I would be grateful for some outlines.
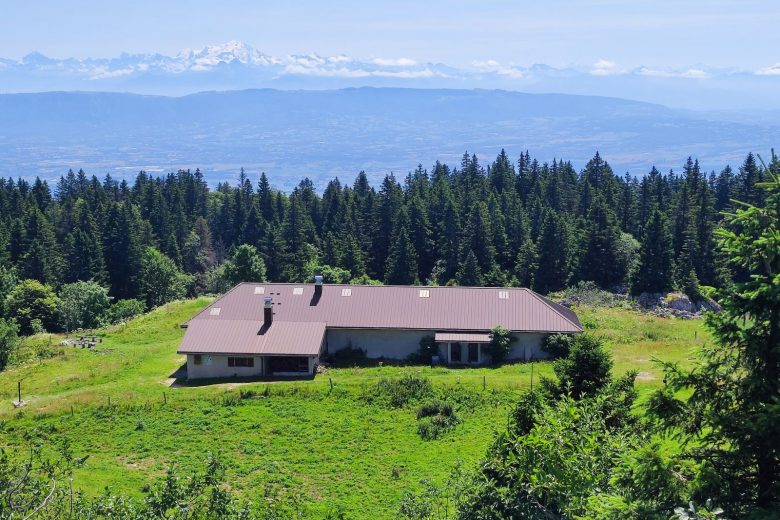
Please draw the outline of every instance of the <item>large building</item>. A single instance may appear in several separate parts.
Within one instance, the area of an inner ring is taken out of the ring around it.
[[[187,375],[188,379],[275,376],[300,376],[313,374],[321,357],[347,347],[363,349],[370,358],[403,359],[418,350],[422,338],[432,335],[440,346],[441,362],[451,364],[483,364],[491,361],[481,347],[490,342],[489,331],[498,324],[510,330],[514,339],[508,358],[524,360],[543,358],[542,339],[551,333],[582,333],[580,322],[573,311],[525,288],[496,288],[341,285],[323,284],[320,276],[312,284],[240,283],[184,324],[186,332],[177,352],[187,355]]]

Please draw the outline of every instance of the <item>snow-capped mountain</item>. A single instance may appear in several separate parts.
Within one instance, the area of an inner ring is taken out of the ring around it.
[[[671,69],[647,66],[626,67],[605,58],[583,66],[554,67],[544,64],[519,65],[514,63],[502,63],[492,59],[478,60],[457,68],[443,63],[421,62],[404,57],[380,57],[358,58],[344,55],[324,56],[314,53],[302,55],[272,56],[239,41],[231,41],[223,44],[183,50],[174,56],[159,54],[125,54],[109,59],[54,59],[34,51],[18,60],[0,58],[0,92],[35,92],[59,90],[98,91],[119,91],[145,94],[182,95],[207,90],[235,90],[248,88],[315,89],[352,87],[479,88],[612,96],[642,100],[686,108],[709,108],[780,107],[780,64],[772,64],[755,71],[712,69],[702,65]]]

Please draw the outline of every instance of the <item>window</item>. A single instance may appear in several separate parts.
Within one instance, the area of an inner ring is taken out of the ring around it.
[[[476,343],[468,343],[468,363],[479,363],[479,345]]]
[[[257,295],[263,295],[265,292],[265,288],[263,287],[255,287],[254,290],[254,294]]]
[[[228,367],[254,367],[254,358],[250,357],[228,357]]]
[[[430,296],[430,291],[427,289],[420,289],[419,293],[419,297],[422,298],[429,298]]]
[[[196,365],[202,365],[202,356],[198,354],[197,354],[193,356],[193,364]]]
[[[509,299],[509,291],[499,291],[498,294],[498,298],[501,299]]]
[[[344,297],[350,297],[352,294],[352,289],[350,288],[343,288],[342,291],[341,295]]]
[[[210,315],[215,316],[219,316],[221,311],[221,308],[217,307],[214,307],[210,309]]]
[[[293,295],[302,295],[303,293],[303,288],[301,287],[296,287],[294,288],[293,289]]]
[[[457,363],[461,363],[461,344],[457,342],[451,343],[450,348],[450,354],[451,362]]]

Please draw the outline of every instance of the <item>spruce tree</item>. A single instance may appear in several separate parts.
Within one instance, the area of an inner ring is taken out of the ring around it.
[[[570,263],[572,252],[571,238],[565,222],[554,210],[547,210],[542,221],[539,238],[537,244],[539,251],[538,269],[534,277],[534,289],[543,293],[559,290],[567,286],[570,276]]]
[[[766,192],[766,206],[746,205],[725,218],[725,228],[718,231],[719,246],[732,265],[748,271],[750,278],[719,291],[718,299],[723,311],[707,315],[707,323],[713,332],[714,342],[705,344],[700,353],[701,362],[691,369],[666,363],[665,387],[651,399],[651,410],[660,420],[663,427],[679,434],[685,448],[683,455],[697,461],[701,472],[696,479],[697,495],[711,499],[733,518],[756,517],[769,518],[780,509],[780,446],[776,440],[780,421],[780,292],[777,287],[780,275],[780,165],[774,156],[770,182],[757,186]]]
[[[594,199],[587,217],[584,253],[581,258],[580,273],[581,279],[593,281],[599,286],[605,289],[609,289],[613,286],[622,282],[623,275],[621,271],[617,256],[617,250],[620,233],[614,214],[607,206],[603,197],[599,194]]]
[[[472,286],[477,287],[484,286],[484,280],[479,263],[475,254],[473,251],[469,250],[466,255],[465,259],[456,275],[458,285],[465,286]]]
[[[646,225],[644,234],[641,242],[638,263],[635,270],[632,274],[630,286],[632,294],[637,295],[644,292],[664,292],[670,290],[673,286],[673,264],[672,260],[673,248],[671,236],[666,218],[656,207],[651,213],[649,221]]]
[[[409,235],[410,220],[409,216],[405,208],[401,208],[398,213],[394,230],[392,236],[392,243],[388,257],[384,280],[386,284],[402,285],[419,284],[418,274],[417,253]]]

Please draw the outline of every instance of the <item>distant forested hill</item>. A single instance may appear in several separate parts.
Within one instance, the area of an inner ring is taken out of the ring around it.
[[[456,163],[465,149],[487,162],[502,148],[514,154],[527,150],[539,158],[571,161],[579,169],[599,150],[618,173],[644,174],[654,165],[662,172],[679,167],[688,155],[698,156],[705,171],[741,162],[749,151],[766,150],[780,139],[780,125],[775,118],[758,118],[742,113],[704,113],[669,109],[659,105],[602,97],[481,90],[359,88],[339,90],[311,91],[250,90],[226,92],[207,92],[180,97],[147,96],[116,93],[59,92],[0,95],[0,176],[55,179],[70,168],[131,180],[139,170],[161,173],[199,167],[212,188],[218,181],[233,180],[241,166],[251,173],[268,172],[277,188],[290,191],[302,177],[309,177],[319,189],[335,176],[351,178],[363,169],[372,183],[378,183],[390,171],[402,176],[419,163],[428,166],[437,161]]]
[[[44,181],[0,180],[0,288],[12,287],[15,280],[36,279],[55,288],[81,280],[93,280],[108,287],[115,298],[144,298],[151,305],[177,295],[217,291],[248,276],[276,281],[308,281],[313,273],[325,273],[326,281],[399,284],[524,285],[545,293],[585,279],[607,289],[628,284],[634,293],[676,288],[691,293],[701,285],[723,285],[734,275],[721,265],[713,244],[713,231],[732,198],[760,204],[762,195],[755,185],[764,178],[765,170],[751,153],[738,169],[706,174],[692,158],[682,165],[681,174],[661,174],[655,168],[640,178],[619,175],[597,154],[579,172],[568,162],[541,163],[525,153],[515,160],[501,151],[489,165],[480,164],[476,157],[465,153],[458,165],[435,164],[431,170],[420,168],[401,179],[389,175],[376,187],[361,172],[352,183],[333,179],[320,194],[306,178],[288,194],[274,189],[265,174],[253,179],[241,172],[237,186],[222,182],[212,191],[199,171],[180,171],[157,177],[141,172],[131,183],[70,172],[52,186]],[[148,293],[168,284],[179,284],[175,291]]]

